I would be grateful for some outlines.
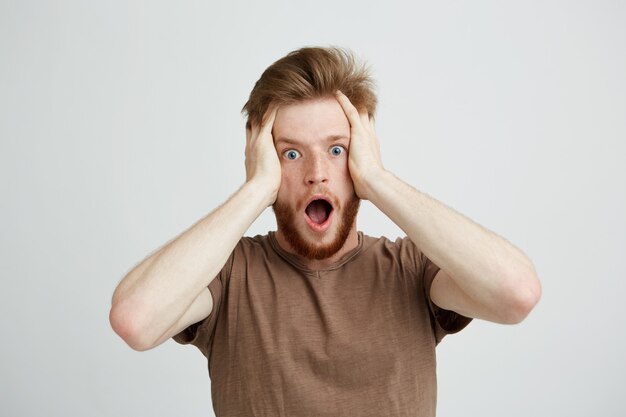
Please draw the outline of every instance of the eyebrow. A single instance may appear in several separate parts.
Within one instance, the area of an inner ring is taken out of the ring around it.
[[[287,144],[296,145],[301,143],[302,142],[295,139],[294,139],[286,137],[280,137],[276,139],[275,144],[283,143]],[[348,137],[344,135],[330,135],[321,140],[328,142],[332,142],[342,140],[349,140],[349,137]]]

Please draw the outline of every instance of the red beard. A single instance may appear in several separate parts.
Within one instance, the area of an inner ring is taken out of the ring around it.
[[[299,255],[305,258],[319,260],[328,258],[337,253],[344,245],[348,237],[357,215],[360,203],[360,200],[355,194],[347,201],[344,207],[339,207],[339,200],[333,195],[329,193],[324,193],[332,199],[333,210],[341,212],[341,217],[335,217],[332,221],[339,221],[334,239],[329,243],[324,245],[316,242],[311,242],[305,239],[303,235],[297,230],[295,223],[295,215],[302,215],[304,209],[303,205],[305,200],[298,202],[295,211],[289,205],[276,202],[273,207],[276,217],[278,229],[282,234],[293,250]]]

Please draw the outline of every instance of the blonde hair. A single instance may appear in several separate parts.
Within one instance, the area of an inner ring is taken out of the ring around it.
[[[310,99],[321,98],[334,95],[337,90],[341,90],[358,110],[365,111],[373,117],[375,113],[377,102],[377,98],[374,92],[374,83],[369,74],[368,68],[361,64],[357,64],[353,54],[348,50],[335,47],[306,47],[291,52],[268,67],[263,73],[252,90],[248,99],[241,112],[247,116],[247,127],[261,122],[263,116],[271,103],[280,104],[289,104]]]

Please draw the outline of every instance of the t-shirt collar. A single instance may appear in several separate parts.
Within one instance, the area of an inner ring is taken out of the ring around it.
[[[275,235],[275,231],[270,231],[268,235],[271,246],[278,255],[286,261],[298,269],[305,272],[312,273],[323,271],[328,271],[340,268],[359,254],[363,246],[363,233],[360,231],[357,232],[358,240],[357,246],[348,252],[334,263],[325,268],[318,270],[311,269],[305,265],[293,254],[283,249],[278,242]]]

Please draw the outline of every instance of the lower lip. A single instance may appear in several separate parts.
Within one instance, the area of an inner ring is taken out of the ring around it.
[[[311,229],[316,232],[323,232],[327,230],[330,226],[334,212],[334,210],[332,210],[329,215],[328,217],[323,223],[319,224],[312,221],[306,213],[304,213],[304,216],[305,220]]]

